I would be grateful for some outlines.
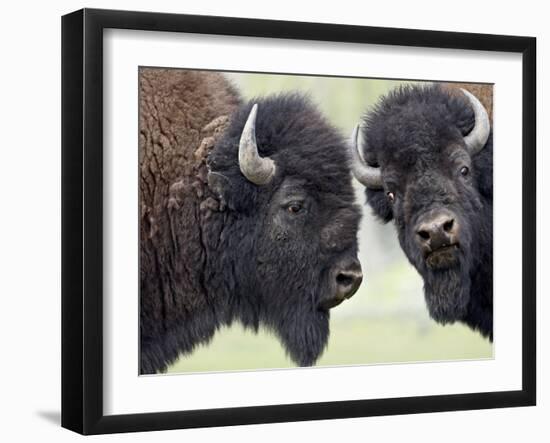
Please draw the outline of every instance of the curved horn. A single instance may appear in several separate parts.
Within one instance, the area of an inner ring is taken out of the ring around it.
[[[360,126],[356,125],[353,131],[350,144],[352,159],[352,170],[355,177],[358,181],[368,188],[373,189],[383,189],[380,168],[369,166],[362,158],[360,151],[362,145],[359,141]]]
[[[469,134],[464,137],[464,141],[471,155],[474,155],[480,151],[485,145],[488,139],[490,132],[490,123],[487,111],[477,98],[467,90],[461,88],[462,92],[466,95],[474,111],[475,119],[474,127]]]
[[[275,162],[268,157],[260,157],[257,148],[255,132],[255,128],[257,109],[257,104],[254,104],[249,115],[240,138],[238,158],[239,158],[239,166],[242,173],[248,180],[257,185],[263,185],[269,183],[275,174]]]

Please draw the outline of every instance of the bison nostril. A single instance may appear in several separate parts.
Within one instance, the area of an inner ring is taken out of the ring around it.
[[[339,270],[335,277],[336,285],[336,296],[338,299],[351,298],[357,290],[362,282],[363,276],[359,262],[354,261],[351,266]]]
[[[355,259],[350,261],[346,260],[342,263],[340,263],[332,270],[331,274],[333,278],[334,292],[331,293],[320,302],[320,309],[327,310],[337,306],[345,300],[350,298],[356,293],[362,282],[363,276],[360,263]]]
[[[446,221],[443,226],[444,231],[448,233],[453,229],[454,223],[454,219],[449,219],[451,220]]]
[[[352,285],[354,281],[354,277],[350,275],[340,273],[340,274],[337,275],[336,280],[339,285],[344,286],[350,286]]]
[[[428,231],[424,230],[420,230],[419,232],[418,230],[418,234],[422,239],[427,240],[430,238],[430,235]]]

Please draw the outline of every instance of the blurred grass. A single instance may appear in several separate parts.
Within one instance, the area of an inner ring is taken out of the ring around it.
[[[360,259],[365,277],[363,284],[355,296],[331,311],[331,333],[328,347],[317,364],[323,366],[492,358],[494,348],[490,342],[461,324],[441,326],[429,318],[424,301],[421,278],[407,260],[400,248],[392,225],[382,225],[372,216],[369,208],[364,205],[364,215],[359,234]],[[309,94],[332,123],[347,136],[367,109],[389,90],[405,82],[373,79],[327,78],[323,77],[228,73],[227,77],[237,86],[246,99],[288,91],[300,91]],[[257,369],[294,367],[277,339],[269,331],[261,330],[257,335],[237,324],[219,331],[210,344],[198,348],[191,354],[183,356],[167,370],[171,373]],[[365,199],[363,188],[356,183],[358,201],[363,204]]]
[[[335,321],[331,323],[331,336],[328,347],[316,366],[328,366],[431,361],[492,358],[491,345],[480,340],[471,340],[471,333],[467,327],[460,325],[446,326],[440,331],[436,328],[423,328],[413,319],[402,318],[398,325],[402,332],[396,340],[396,323],[383,318],[366,320],[357,318],[347,322]],[[238,325],[220,330],[210,345],[200,347],[190,356],[181,358],[168,369],[170,373],[239,370],[290,368],[296,367],[286,355],[278,340],[267,331],[261,330],[257,335]],[[430,346],[418,346],[419,336]]]

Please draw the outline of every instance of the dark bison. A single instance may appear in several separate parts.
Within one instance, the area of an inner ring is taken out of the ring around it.
[[[352,136],[352,152],[354,156],[354,174],[366,187],[367,202],[383,222],[394,220],[401,246],[409,260],[423,277],[426,302],[432,318],[443,324],[461,321],[493,340],[492,250],[493,174],[493,146],[490,114],[476,97],[465,89],[438,84],[427,86],[407,86],[396,89],[383,98],[365,117]],[[472,86],[487,104],[492,97],[491,86]]]
[[[360,210],[355,204],[346,143],[305,96],[292,94],[260,99],[244,104],[230,83],[221,74],[178,70],[142,69],[140,73],[140,330],[141,374],[162,371],[181,354],[209,341],[220,327],[236,321],[255,331],[262,325],[274,332],[280,339],[291,358],[299,365],[312,365],[326,346],[329,333],[329,310],[354,294],[363,278],[357,256],[357,236]]]

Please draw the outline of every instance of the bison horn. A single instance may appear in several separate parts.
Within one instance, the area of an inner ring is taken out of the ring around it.
[[[379,167],[369,166],[363,159],[361,155],[361,149],[364,144],[359,142],[360,130],[360,126],[356,125],[353,131],[351,138],[352,171],[356,179],[365,186],[372,189],[382,189],[382,184],[381,171]]]
[[[464,141],[471,155],[477,154],[485,145],[488,139],[490,132],[490,123],[487,111],[477,98],[467,90],[461,88],[462,92],[466,95],[474,111],[475,121],[474,127],[469,134],[464,137]]]
[[[241,135],[239,146],[239,166],[242,173],[248,180],[257,185],[263,185],[269,183],[274,176],[276,167],[274,161],[268,157],[260,157],[257,147],[255,132],[257,109],[257,104],[254,104],[251,110]]]

